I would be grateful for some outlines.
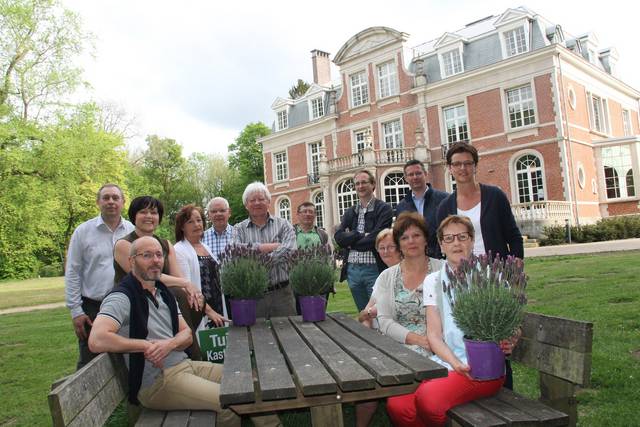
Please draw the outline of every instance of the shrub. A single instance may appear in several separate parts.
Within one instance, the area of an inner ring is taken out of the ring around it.
[[[45,265],[40,268],[39,275],[41,277],[58,277],[64,275],[63,271],[62,264],[58,263],[54,263],[56,264]]]
[[[571,226],[571,232],[572,242],[577,243],[593,242],[623,239],[640,237],[640,215],[628,215],[601,219],[597,223],[580,226]],[[565,243],[565,226],[546,226],[543,233],[546,237],[541,240],[542,246],[561,244]]]
[[[293,289],[298,295],[305,296],[324,295],[333,290],[335,275],[335,270],[330,251],[321,247],[316,247],[308,249],[299,249],[293,253],[291,261],[291,267],[289,273],[289,280]]]
[[[499,342],[504,339],[511,337],[522,323],[526,301],[525,293],[527,278],[524,272],[524,265],[521,259],[513,257],[502,259],[497,257],[492,260],[490,256],[483,255],[463,261],[456,272],[449,271],[449,285],[444,288],[452,304],[452,314],[456,324],[467,337],[478,340]]]
[[[257,251],[239,247],[240,246],[230,246],[221,255],[221,275],[220,273],[221,284],[224,294],[229,296],[234,299],[257,299],[263,297],[265,291],[269,283],[269,272],[268,267],[270,263],[270,258]]]

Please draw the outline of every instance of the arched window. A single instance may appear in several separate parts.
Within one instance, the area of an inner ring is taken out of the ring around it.
[[[391,173],[386,176],[384,180],[384,192],[385,202],[391,205],[394,210],[399,203],[406,195],[410,193],[410,188],[405,181],[402,173],[397,172],[395,173]]]
[[[282,198],[278,203],[278,216],[290,222],[291,222],[291,204],[288,198]]]
[[[324,195],[322,191],[316,193],[313,198],[313,202],[315,206],[316,218],[316,225],[319,227],[324,228]]]
[[[339,215],[340,219],[344,215],[345,211],[350,207],[356,203],[357,197],[353,180],[350,178],[338,184],[337,189],[337,203]]]
[[[526,203],[544,200],[544,187],[542,173],[542,169],[540,160],[536,155],[528,154],[519,158],[516,162],[516,176],[518,188],[518,193],[519,203]]]
[[[602,158],[604,173],[606,193],[608,199],[631,197],[635,196],[635,185],[631,157],[631,148],[627,145],[625,146],[616,146],[606,147],[602,149]]]

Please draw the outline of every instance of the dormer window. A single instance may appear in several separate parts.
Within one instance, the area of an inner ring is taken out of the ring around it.
[[[277,112],[277,130],[283,130],[287,128],[288,128],[288,112],[286,109]]]
[[[442,53],[440,57],[441,61],[441,65],[442,75],[443,78],[451,76],[463,72],[463,66],[461,57],[459,49],[456,48]]]
[[[396,66],[395,61],[391,61],[384,63],[377,66],[377,70],[379,91],[379,98],[383,98],[391,96],[398,94],[398,84]]]
[[[324,116],[324,103],[322,95],[321,97],[317,97],[310,100],[310,108],[311,118],[312,120],[317,119],[323,116]]]
[[[524,53],[529,50],[527,33],[524,26],[518,26],[518,27],[505,31],[502,34],[504,42],[504,48],[506,57],[510,57]]]
[[[365,71],[361,71],[350,76],[351,95],[351,99],[352,107],[357,107],[368,103],[369,101],[368,87],[367,80],[367,76]]]

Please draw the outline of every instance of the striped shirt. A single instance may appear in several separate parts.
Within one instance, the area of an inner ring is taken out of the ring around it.
[[[214,256],[217,262],[219,262],[219,256],[225,249],[229,243],[231,243],[233,236],[233,231],[234,227],[228,223],[226,229],[221,233],[217,232],[214,227],[212,227],[205,231],[202,239],[202,243],[206,245]]]
[[[353,264],[376,264],[376,260],[372,251],[358,251],[353,249],[349,251],[348,259],[348,263]],[[365,233],[365,213],[374,209],[375,198],[372,197],[364,209],[359,203],[355,206],[355,210],[358,215],[358,221],[356,231],[360,233]]]
[[[275,285],[281,282],[287,281],[289,277],[287,259],[286,255],[297,248],[295,231],[292,225],[285,219],[269,215],[267,222],[264,226],[258,226],[252,222],[250,218],[247,219],[234,226],[232,243],[247,246],[251,248],[257,248],[257,245],[263,243],[280,243],[280,246],[269,254],[272,259],[271,268],[269,274],[271,285]]]

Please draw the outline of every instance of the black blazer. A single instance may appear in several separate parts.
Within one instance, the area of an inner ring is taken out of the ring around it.
[[[344,214],[340,224],[335,233],[334,238],[338,245],[344,249],[344,257],[340,280],[345,280],[346,276],[348,253],[351,250],[366,251],[372,251],[375,255],[379,271],[383,271],[386,266],[380,258],[375,248],[375,241],[378,234],[381,230],[391,227],[393,211],[390,205],[376,198],[374,202],[373,210],[365,212],[365,233],[358,233],[357,229],[358,215],[356,211],[357,204],[349,208]]]
[[[428,256],[438,259],[442,257],[436,234],[439,223],[436,218],[437,210],[440,204],[449,194],[445,192],[434,189],[430,184],[427,184],[427,190],[424,196],[425,199],[422,214],[425,219],[429,233],[428,244]],[[416,212],[417,210],[413,199],[411,191],[396,207],[395,214],[396,218],[403,212]]]
[[[484,241],[485,251],[504,256],[512,255],[519,258],[524,258],[524,250],[522,236],[511,210],[511,206],[507,197],[499,188],[491,185],[480,184],[481,194],[481,211],[480,220],[482,235]],[[438,224],[449,215],[457,214],[457,192],[454,192],[442,201],[437,211],[437,220]]]

